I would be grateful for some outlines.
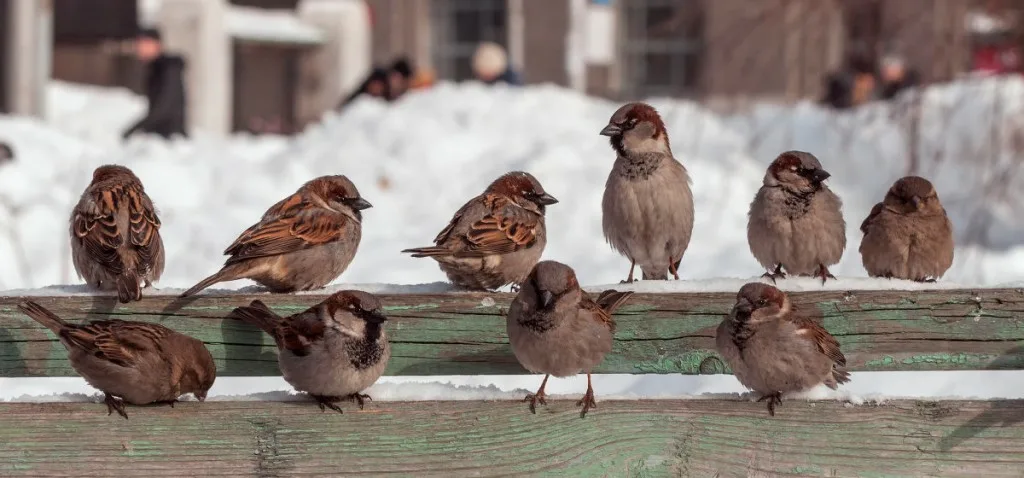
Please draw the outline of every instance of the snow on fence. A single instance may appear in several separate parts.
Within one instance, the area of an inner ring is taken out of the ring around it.
[[[862,405],[787,400],[771,418],[762,403],[737,400],[602,400],[598,389],[599,406],[582,419],[571,401],[555,400],[532,416],[519,401],[369,402],[365,410],[345,406],[345,414],[323,413],[310,401],[183,402],[177,406],[134,407],[130,420],[108,417],[103,406],[89,403],[0,403],[0,475],[95,475],[204,476],[224,475],[277,476],[281,474],[447,476],[463,475],[703,476],[1018,476],[1024,464],[1024,400],[950,401],[894,400]],[[789,295],[799,309],[819,317],[840,342],[852,371],[1024,369],[1024,291],[1017,289],[982,290],[795,292]],[[387,375],[525,374],[510,352],[500,311],[512,300],[509,294],[452,293],[433,295],[380,295],[387,308],[393,352]],[[614,349],[595,373],[668,374],[722,374],[729,370],[713,351],[714,330],[734,301],[734,293],[637,293],[616,315],[618,327]],[[159,323],[204,340],[217,360],[219,377],[278,375],[272,343],[264,334],[241,323],[221,319],[232,309],[258,298],[280,313],[294,313],[324,299],[321,295],[196,296],[190,299],[158,295],[115,308],[113,297],[32,297],[67,319],[120,317]],[[1,297],[0,302],[0,377],[57,377],[74,375],[57,340],[14,308],[20,297]]]

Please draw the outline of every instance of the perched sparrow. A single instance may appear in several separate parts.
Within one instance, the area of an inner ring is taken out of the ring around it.
[[[18,305],[19,310],[54,333],[67,350],[70,364],[90,385],[104,392],[109,416],[114,410],[127,420],[124,402],[136,405],[156,403],[174,404],[181,395],[191,393],[200,401],[204,401],[216,378],[216,370],[212,356],[201,341],[174,331],[158,324],[116,320],[101,320],[77,325],[68,323],[35,302],[27,301]]]
[[[611,349],[615,324],[610,314],[625,302],[633,293],[607,290],[600,294],[596,302],[581,290],[574,272],[570,267],[556,261],[542,261],[536,265],[511,305],[506,318],[507,331],[512,349],[517,359],[524,368],[535,373],[544,373],[545,377],[538,391],[525,397],[531,412],[536,413],[536,403],[546,404],[544,390],[549,376],[566,377],[583,372],[588,375],[588,391],[576,406],[582,406],[581,417],[585,416],[588,410],[597,407],[591,382],[591,372]]]
[[[748,283],[742,287],[737,295],[737,301],[729,315],[719,326],[716,333],[716,349],[729,365],[742,385],[761,394],[759,401],[767,400],[769,413],[774,416],[775,404],[781,404],[781,394],[806,390],[823,383],[834,391],[841,384],[849,381],[849,373],[843,370],[846,360],[835,338],[813,320],[794,313],[787,295],[775,287],[761,283]]]
[[[895,181],[882,202],[875,205],[860,227],[864,235],[860,247],[863,264],[870,277],[880,277],[906,279],[918,281],[933,281],[942,276],[952,265],[954,253],[954,242],[951,224],[931,182],[921,177],[908,176]]]
[[[625,282],[632,282],[635,265],[640,265],[643,280],[666,280],[669,272],[677,280],[679,265],[690,241],[694,217],[694,209],[689,176],[684,166],[673,157],[665,125],[654,108],[644,103],[630,103],[618,108],[600,134],[609,137],[617,156],[606,184],[602,203],[604,236],[612,247],[631,260],[630,272]]]
[[[151,200],[146,194],[139,178],[128,168],[116,165],[104,165],[94,171],[92,181],[73,210],[70,219],[70,232],[73,263],[79,276],[87,281],[89,285],[102,290],[117,290],[119,301],[123,303],[140,300],[142,296],[140,281],[148,287],[161,276],[164,268],[164,249],[159,230],[161,223]]]
[[[285,380],[297,390],[308,394],[316,400],[322,410],[329,408],[341,413],[341,409],[335,402],[348,399],[356,401],[361,409],[371,396],[359,393],[374,384],[382,374],[390,357],[390,347],[382,324],[388,319],[383,314],[380,301],[371,294],[353,290],[337,292],[308,310],[286,317],[279,316],[258,300],[252,302],[250,306],[237,308],[227,316],[256,326],[273,337],[279,350],[279,366]]]
[[[272,206],[258,223],[245,230],[223,253],[229,256],[222,269],[183,293],[181,297],[193,295],[216,283],[247,278],[251,279],[275,292],[288,292],[321,288],[341,275],[353,260],[361,238],[361,211],[373,206],[362,198],[353,183],[344,175],[318,177],[304,184],[295,193]]]
[[[772,282],[789,274],[820,277],[823,284],[828,279],[836,279],[827,268],[839,262],[846,245],[845,224],[841,211],[842,201],[822,182],[830,176],[812,154],[799,151],[788,151],[779,155],[768,168],[761,187],[751,204],[748,225],[748,244],[755,258],[769,271],[762,276],[770,278]]]
[[[557,200],[546,192],[537,180],[530,174],[516,171],[505,174],[492,182],[482,194],[470,200],[457,211],[451,221],[434,239],[435,246],[407,249],[402,253],[411,253],[413,257],[431,257],[437,261],[441,269],[455,285],[468,289],[481,290],[496,289],[510,283],[517,284],[523,281],[540,258],[546,244],[545,219],[546,206],[556,204]]]
[[[0,165],[9,162],[13,161],[15,155],[12,147],[6,142],[0,141]]]

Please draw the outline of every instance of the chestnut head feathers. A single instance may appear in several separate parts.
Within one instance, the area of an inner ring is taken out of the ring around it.
[[[383,311],[382,304],[378,298],[371,294],[362,291],[352,290],[338,291],[329,297],[322,303],[326,310],[331,329],[358,339],[367,338],[374,340],[379,336],[381,325],[388,320]]]
[[[600,131],[600,135],[609,136],[613,147],[620,156],[628,156],[629,154],[657,152],[671,154],[669,142],[665,124],[656,110],[650,105],[640,102],[634,102],[623,105],[612,115],[607,125]]]
[[[370,203],[361,197],[355,185],[344,175],[332,175],[319,177],[309,181],[300,187],[300,191],[305,191],[322,200],[328,208],[338,211],[349,210],[356,218],[361,220],[361,211],[373,207]]]
[[[730,313],[729,318],[734,321],[756,323],[777,315],[782,312],[788,312],[791,308],[788,298],[785,293],[773,286],[758,282],[744,284],[738,293],[735,305]]]
[[[763,183],[767,186],[781,186],[797,193],[805,193],[817,191],[821,188],[822,182],[830,177],[830,173],[824,170],[816,157],[810,153],[799,151],[787,151],[779,155],[769,167]]]
[[[546,260],[538,263],[527,278],[528,286],[534,288],[540,309],[549,309],[559,297],[579,289],[579,285],[574,271],[568,266],[557,261]]]
[[[547,205],[557,204],[558,200],[546,192],[537,179],[529,173],[518,171],[514,171],[505,174],[496,179],[486,189],[485,193],[491,193],[500,194],[510,198],[524,208],[537,210],[543,214]]]
[[[188,342],[191,350],[184,355],[191,357],[203,357],[203,359],[196,360],[191,363],[192,367],[185,367],[180,384],[180,393],[192,393],[198,401],[205,401],[208,391],[213,385],[216,378],[216,368],[211,353],[200,341]]]
[[[884,206],[894,212],[905,215],[917,213],[926,215],[935,214],[945,214],[936,192],[931,182],[924,178],[916,176],[906,176],[896,181],[887,193],[883,201]]]
[[[127,183],[132,182],[137,183],[141,189],[141,181],[129,168],[119,165],[104,165],[94,169],[93,177],[90,185],[94,185],[100,183],[111,180],[119,180],[119,182]]]

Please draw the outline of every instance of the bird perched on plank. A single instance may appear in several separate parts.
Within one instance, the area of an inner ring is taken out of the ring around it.
[[[843,202],[822,182],[831,177],[813,154],[799,151],[788,151],[779,155],[768,168],[761,187],[750,206],[748,226],[748,243],[751,251],[760,264],[769,271],[762,276],[774,281],[788,274],[819,277],[824,285],[826,279],[836,279],[827,268],[838,263],[846,246],[845,223],[841,210]]]
[[[308,181],[293,194],[272,206],[258,223],[245,230],[223,253],[229,256],[221,270],[184,292],[181,297],[191,296],[216,283],[249,278],[275,292],[290,292],[322,288],[342,274],[353,260],[361,239],[362,211],[373,206],[360,196],[352,182],[344,175],[321,177]]]
[[[635,266],[640,265],[643,280],[667,280],[669,272],[677,280],[680,263],[690,241],[694,218],[694,209],[689,176],[684,166],[673,157],[665,125],[655,109],[646,103],[628,103],[617,110],[599,134],[609,137],[617,156],[606,183],[602,204],[602,225],[605,237],[613,249],[630,259],[631,265],[626,282],[633,282]]]
[[[371,396],[360,393],[375,383],[383,372],[390,357],[390,347],[383,325],[387,319],[382,310],[381,302],[373,295],[362,291],[344,290],[333,294],[322,302],[305,311],[286,317],[279,316],[260,301],[254,301],[248,306],[235,309],[227,316],[256,326],[271,336],[277,345],[279,366],[285,380],[298,391],[307,393],[316,400],[323,412],[327,407],[342,414],[342,409],[335,403],[344,400],[355,400],[363,410],[365,400],[369,400]]]
[[[127,167],[116,165],[106,165],[95,168],[92,180],[73,209],[70,219],[70,237],[73,263],[78,276],[85,279],[90,286],[100,290],[116,290],[121,304],[142,299],[141,281],[147,288],[162,275],[164,267],[164,248],[159,231],[161,224],[154,206],[138,177]]]
[[[934,281],[943,275],[952,265],[954,254],[954,242],[952,226],[931,182],[918,176],[907,176],[896,181],[885,196],[883,202],[876,204],[860,227],[864,235],[859,249],[863,264],[869,276],[912,280],[921,282]]]
[[[434,259],[453,284],[462,288],[473,290],[494,290],[510,283],[516,286],[523,281],[540,258],[546,244],[545,212],[547,206],[558,203],[557,199],[547,193],[535,177],[525,172],[515,171],[504,174],[491,183],[482,194],[470,200],[457,211],[449,223],[434,239],[434,246],[402,250],[416,258],[429,257]]]
[[[816,322],[795,312],[786,294],[775,287],[762,283],[748,283],[739,290],[735,305],[717,329],[716,336],[716,349],[729,365],[742,385],[762,395],[758,401],[767,401],[769,414],[774,416],[776,404],[781,404],[782,394],[807,390],[822,383],[834,390],[841,384],[849,382],[849,373],[844,370],[846,360],[836,339]]]
[[[37,303],[27,300],[18,305],[19,310],[54,333],[67,350],[70,364],[89,384],[103,392],[109,415],[115,411],[127,420],[124,402],[136,405],[143,405],[155,403],[173,405],[181,395],[191,393],[200,401],[204,401],[216,378],[216,370],[212,356],[202,342],[158,324],[118,320],[101,320],[78,324],[70,324]]]
[[[538,391],[525,397],[531,412],[536,413],[536,403],[546,404],[545,387],[549,376],[566,377],[583,372],[588,375],[588,391],[576,406],[582,406],[581,417],[585,416],[590,408],[597,408],[591,381],[591,372],[611,349],[615,326],[611,314],[634,293],[605,290],[594,300],[580,288],[574,271],[566,265],[555,261],[542,261],[536,265],[511,305],[506,318],[507,332],[514,355],[523,367],[534,373],[544,373],[545,377]]]

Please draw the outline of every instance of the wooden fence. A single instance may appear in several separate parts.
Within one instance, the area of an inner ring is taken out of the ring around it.
[[[136,407],[129,421],[107,416],[103,405],[83,403],[0,403],[0,476],[277,476],[295,474],[342,476],[886,476],[1024,476],[1024,401],[890,401],[880,404],[852,406],[837,402],[787,401],[772,419],[761,404],[738,400],[600,400],[598,407],[581,420],[571,401],[556,401],[532,415],[518,401],[369,402],[364,412],[348,406],[344,414],[323,413],[310,402],[184,402],[175,407]],[[1024,291],[1009,288],[918,292],[890,291],[814,292],[790,294],[797,308],[817,316],[840,342],[853,371],[1024,369]],[[453,293],[441,295],[384,295],[393,349],[387,375],[525,374],[509,350],[501,308],[509,306],[510,294]],[[728,374],[728,369],[713,351],[714,330],[734,301],[734,293],[636,294],[616,315],[618,326],[614,348],[596,373],[665,374]],[[41,297],[33,299],[67,319],[118,317],[157,322],[206,341],[217,362],[219,376],[278,376],[272,340],[240,322],[221,320],[228,311],[257,297],[235,295],[180,299],[161,295],[116,308],[113,297]],[[0,298],[0,377],[74,377],[62,348],[50,333],[17,311],[18,296]],[[262,295],[258,298],[283,315],[302,310],[324,298],[316,295]]]

